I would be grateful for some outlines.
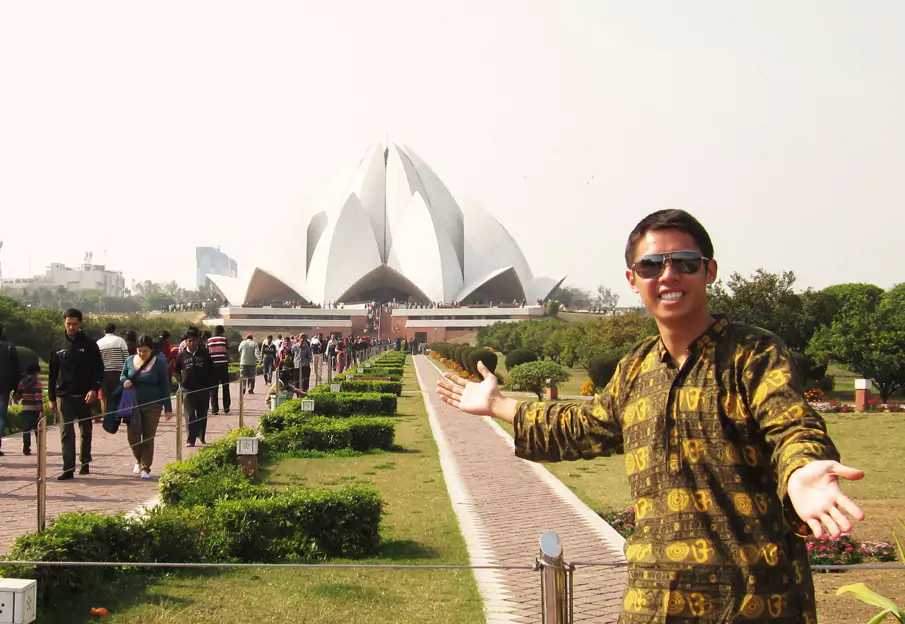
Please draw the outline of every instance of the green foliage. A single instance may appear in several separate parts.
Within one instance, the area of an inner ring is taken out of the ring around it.
[[[449,351],[452,346],[450,343],[443,342],[433,343],[434,344],[429,345],[430,350],[437,352],[443,358],[449,358]]]
[[[905,387],[905,311],[899,303],[895,290],[881,297],[878,305],[868,296],[848,300],[846,312],[840,316],[828,327],[822,327],[814,335],[808,348],[808,353],[822,360],[835,360],[845,365],[848,369],[865,378],[871,379],[878,390],[882,401],[886,402],[893,393]]]
[[[590,307],[593,302],[591,293],[587,290],[576,287],[568,286],[560,286],[553,291],[548,298],[551,300],[556,300],[564,306],[571,309],[585,309]]]
[[[292,453],[298,451],[331,451],[349,448],[359,452],[374,449],[389,449],[393,447],[395,432],[395,421],[389,418],[354,417],[339,419],[315,416],[279,431],[267,435],[265,439],[265,453]]]
[[[551,361],[537,361],[520,364],[509,370],[509,380],[512,386],[531,391],[541,398],[544,390],[549,387],[555,387],[569,379],[570,374],[566,368]]]
[[[495,373],[496,367],[498,362],[498,358],[497,354],[486,349],[473,349],[468,355],[468,370],[474,372],[472,373],[481,376],[478,367],[478,363],[483,362],[484,364],[491,373]]]
[[[294,399],[281,404],[276,410],[263,414],[259,420],[261,430],[265,433],[270,433],[307,422],[313,416],[349,417],[355,415],[393,415],[396,411],[397,396],[393,394],[377,393],[333,393],[321,386],[312,390],[309,395],[315,402],[314,414],[301,411],[301,399]]]
[[[556,317],[558,314],[562,306],[558,301],[550,300],[546,303],[544,311],[546,316],[551,317]]]
[[[537,357],[535,353],[527,349],[523,349],[519,348],[512,351],[507,354],[505,360],[507,370],[510,371],[517,366],[526,363],[536,361]]]
[[[341,381],[341,388],[343,392],[376,393],[389,393],[397,396],[401,396],[402,390],[402,383],[398,381],[361,380],[357,379],[350,380],[346,379]]]
[[[602,389],[609,383],[615,372],[618,364],[622,358],[623,354],[615,352],[597,354],[591,358],[588,364],[587,369],[588,375],[598,389]]]
[[[845,593],[851,593],[857,598],[863,602],[881,609],[867,624],[879,624],[887,619],[886,615],[892,615],[895,620],[901,624],[905,624],[905,610],[889,599],[875,592],[862,582],[858,583],[842,586],[837,590],[836,595],[841,595]]]

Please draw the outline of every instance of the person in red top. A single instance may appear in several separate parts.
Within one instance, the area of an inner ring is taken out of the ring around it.
[[[23,443],[23,455],[31,455],[31,432],[36,430],[38,421],[43,413],[43,385],[39,379],[40,367],[36,362],[27,366],[26,375],[18,384],[13,396],[14,402],[21,405],[21,419]]]
[[[172,378],[174,375],[175,360],[179,353],[178,348],[173,345],[170,340],[172,334],[168,331],[164,330],[161,333],[158,340],[158,350],[166,359],[169,377]]]

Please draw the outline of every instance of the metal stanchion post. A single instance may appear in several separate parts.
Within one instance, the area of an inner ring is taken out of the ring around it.
[[[327,382],[329,385],[332,381],[334,358],[335,357],[329,357],[327,360],[328,367],[327,370]]]
[[[46,415],[42,415],[39,421],[36,436],[38,454],[37,461],[37,532],[44,531],[46,524],[46,461],[47,457],[46,438]]]
[[[238,425],[241,429],[244,425],[244,400],[245,388],[248,386],[247,379],[243,379],[242,374],[240,371],[239,392],[239,412]]]
[[[539,551],[539,560],[541,564],[542,622],[546,624],[569,624],[566,596],[566,586],[562,543],[556,532],[546,532],[540,536]]]
[[[183,445],[182,441],[183,435],[184,394],[183,393],[183,389],[181,387],[177,390],[176,403],[176,457],[177,461],[181,461],[183,458]]]

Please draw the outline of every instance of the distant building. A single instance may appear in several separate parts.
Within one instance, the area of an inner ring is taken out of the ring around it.
[[[196,282],[198,290],[202,288],[208,283],[207,275],[210,274],[230,277],[235,278],[238,274],[237,262],[221,251],[217,248],[208,246],[200,246],[196,248]]]
[[[120,271],[109,270],[103,265],[85,262],[79,268],[71,268],[61,263],[51,263],[45,274],[42,285],[53,287],[61,286],[70,291],[95,291],[109,297],[123,297],[126,285],[125,279]]]

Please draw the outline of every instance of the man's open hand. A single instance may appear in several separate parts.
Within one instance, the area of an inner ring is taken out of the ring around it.
[[[818,460],[810,463],[794,471],[788,481],[788,493],[795,510],[801,519],[808,524],[816,538],[820,539],[826,535],[834,539],[852,530],[852,522],[843,514],[843,510],[859,522],[865,518],[864,513],[852,500],[842,493],[839,484],[839,478],[858,480],[864,477],[864,471],[845,466],[836,461]]]

